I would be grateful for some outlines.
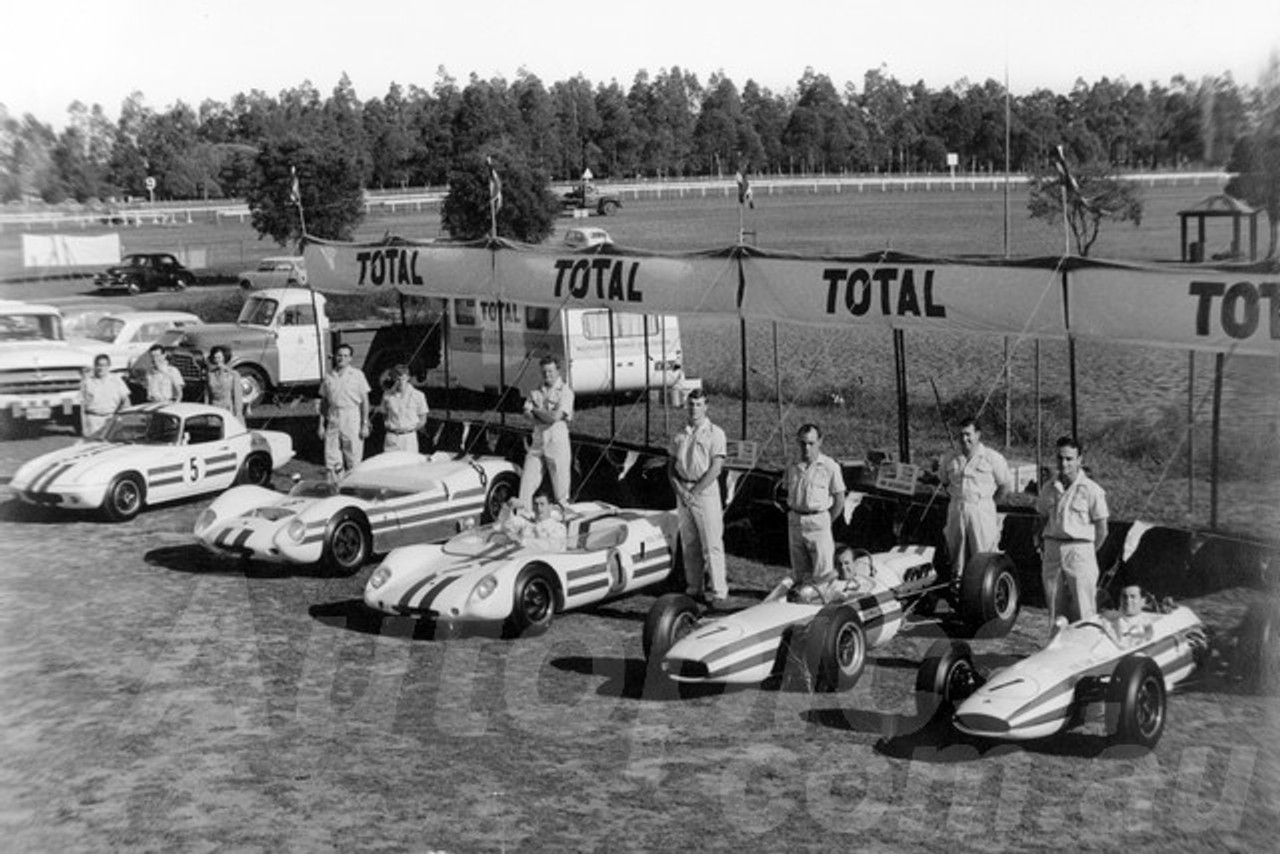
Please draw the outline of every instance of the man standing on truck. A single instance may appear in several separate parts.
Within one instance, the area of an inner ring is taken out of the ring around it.
[[[429,410],[425,395],[411,384],[409,366],[402,363],[393,367],[394,387],[384,394],[380,407],[383,414],[385,427],[384,452],[397,450],[418,453],[418,433],[425,427]]]
[[[533,421],[532,441],[523,464],[519,494],[522,507],[530,508],[533,496],[541,487],[544,465],[551,480],[554,499],[562,509],[566,508],[570,497],[571,450],[568,425],[573,416],[574,393],[561,376],[559,359],[549,355],[539,360],[544,383],[531,391],[524,404],[524,411]]]
[[[363,459],[363,443],[370,431],[369,385],[363,373],[352,366],[353,350],[349,344],[340,344],[335,351],[333,368],[326,375],[321,386],[319,435],[324,441],[326,468],[332,481],[337,481]]]

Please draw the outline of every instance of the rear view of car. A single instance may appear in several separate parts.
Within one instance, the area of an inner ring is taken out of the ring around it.
[[[307,281],[303,257],[299,256],[279,256],[263,258],[254,270],[244,271],[238,275],[240,287],[244,290],[258,290],[268,288],[305,285]]]
[[[564,242],[566,247],[573,250],[578,250],[613,242],[610,236],[604,229],[592,227],[571,228],[566,231]]]

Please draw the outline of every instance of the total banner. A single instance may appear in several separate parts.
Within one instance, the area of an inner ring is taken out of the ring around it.
[[[1014,337],[1061,338],[1073,336],[1136,344],[1280,356],[1280,275],[1205,267],[1140,266],[1057,258],[1005,261],[933,259],[890,253],[852,257],[804,257],[737,247],[712,252],[659,254],[611,247],[588,253],[573,253],[497,240],[455,244],[395,240],[378,244],[308,243],[304,251],[310,284],[319,291],[354,292],[393,289],[407,295],[470,299],[488,298],[551,308],[607,308],[638,313],[729,316],[814,326],[874,325],[895,329],[927,329]]]

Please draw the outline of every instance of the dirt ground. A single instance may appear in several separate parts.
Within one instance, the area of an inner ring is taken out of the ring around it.
[[[1280,703],[1240,693],[1218,675],[1172,697],[1164,739],[1153,753],[1107,748],[1099,721],[1044,743],[1015,746],[968,742],[916,713],[915,668],[939,630],[934,622],[919,621],[874,656],[859,685],[845,694],[817,695],[772,687],[685,694],[647,675],[640,648],[641,625],[653,597],[639,595],[557,619],[547,634],[533,638],[432,640],[410,619],[351,620],[372,564],[350,578],[330,578],[305,570],[228,565],[200,551],[189,532],[206,499],[155,509],[122,526],[30,511],[0,486],[0,745],[0,827],[9,851],[503,851],[871,849],[1019,851],[1068,846],[1077,850],[1270,851],[1280,827]],[[1030,608],[1006,640],[976,642],[979,665],[987,668],[1033,650],[1048,632],[1043,610]],[[1224,631],[1235,625],[1256,591],[1231,589],[1189,602],[1209,625]],[[6,482],[21,461],[73,438],[48,435],[0,444],[0,482]],[[743,597],[761,596],[784,569],[732,559],[732,585]],[[317,472],[312,461],[297,461],[276,480],[283,487],[288,471]]]

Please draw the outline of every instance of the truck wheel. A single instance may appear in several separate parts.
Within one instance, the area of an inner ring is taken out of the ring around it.
[[[1108,690],[1107,700],[1108,722],[1114,722],[1113,737],[1117,743],[1154,749],[1160,738],[1165,724],[1166,687],[1160,668],[1152,659],[1141,655],[1124,658],[1115,669]]]
[[[488,488],[481,517],[480,524],[490,524],[497,519],[501,511],[509,499],[519,492],[519,479],[508,471],[494,477]]]
[[[247,408],[262,403],[265,399],[270,387],[266,377],[261,370],[252,366],[243,365],[234,367],[241,379],[243,405]]]
[[[1002,637],[1007,635],[1016,621],[1020,607],[1020,595],[1014,564],[1008,556],[1002,553],[984,553],[976,556],[965,567],[960,585],[959,612],[969,630],[976,634],[980,631],[987,637]]]
[[[130,473],[117,476],[108,487],[102,508],[104,514],[110,521],[121,522],[133,519],[141,509],[144,503],[145,489],[141,480],[137,474]]]
[[[858,681],[865,664],[867,646],[864,628],[855,609],[847,604],[825,605],[811,622],[804,633],[804,659],[814,692],[828,693],[847,690]]]
[[[642,638],[642,646],[646,661],[652,664],[659,662],[674,645],[696,627],[698,619],[698,607],[690,597],[682,593],[670,593],[659,597],[651,607],[646,617]]]
[[[614,213],[619,209],[620,205],[617,201],[609,200],[601,203],[600,210],[601,215],[608,216]]]

